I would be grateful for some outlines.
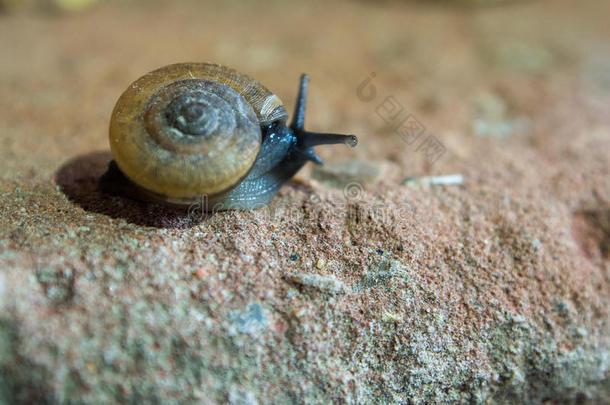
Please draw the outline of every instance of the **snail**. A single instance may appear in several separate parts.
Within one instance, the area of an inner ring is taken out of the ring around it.
[[[322,165],[322,159],[312,150],[315,145],[343,143],[353,147],[358,143],[354,135],[305,132],[304,125],[308,76],[302,74],[293,120],[287,126],[288,114],[280,99],[256,80],[225,66],[208,63],[180,63],[159,68],[139,78],[120,96],[113,110],[109,133],[110,146],[114,159],[99,182],[103,191],[142,200],[187,208],[204,200],[207,205],[204,210],[253,209],[268,203],[278,192],[282,185],[290,179],[309,161]]]

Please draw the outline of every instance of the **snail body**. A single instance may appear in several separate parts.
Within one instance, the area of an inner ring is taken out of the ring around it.
[[[113,111],[109,134],[111,150],[114,158],[100,182],[104,191],[147,201],[152,201],[185,208],[205,200],[207,211],[233,209],[252,209],[268,203],[285,183],[308,161],[323,163],[313,150],[314,145],[344,143],[353,146],[358,142],[355,136],[332,134],[319,134],[307,132],[303,128],[308,77],[302,74],[295,114],[292,123],[287,125],[288,114],[280,99],[255,80],[228,67],[207,63],[183,63],[162,67],[139,78],[121,95]]]

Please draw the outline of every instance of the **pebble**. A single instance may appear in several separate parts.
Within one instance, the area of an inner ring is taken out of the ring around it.
[[[342,282],[333,277],[323,276],[314,274],[296,273],[291,273],[284,276],[284,279],[292,283],[317,290],[321,292],[328,293],[333,295],[344,294],[348,289],[346,285]]]
[[[382,172],[382,162],[361,160],[338,163],[329,163],[322,165],[312,167],[312,177],[317,180],[331,187],[342,189],[351,183],[374,183],[380,180]]]
[[[488,50],[490,54],[492,62],[499,67],[523,73],[535,75],[542,74],[551,70],[556,64],[556,59],[552,52],[540,45],[534,43],[512,40],[495,41],[490,45]]]
[[[248,306],[244,311],[234,311],[229,315],[229,319],[240,333],[249,334],[255,334],[267,328],[268,320],[264,310],[260,304],[254,303]]]
[[[474,134],[478,136],[487,136],[499,138],[506,138],[518,132],[527,133],[531,125],[529,119],[522,117],[508,117],[507,108],[505,101],[497,95],[490,92],[482,92],[474,98],[473,103],[475,117],[472,124]]]

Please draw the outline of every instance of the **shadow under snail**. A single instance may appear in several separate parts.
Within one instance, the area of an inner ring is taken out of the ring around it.
[[[120,97],[113,111],[109,131],[110,146],[114,159],[100,180],[101,190],[134,198],[187,208],[204,200],[207,205],[203,210],[252,209],[268,203],[308,160],[322,165],[322,161],[313,150],[315,145],[344,143],[353,147],[357,144],[357,137],[350,135],[315,133],[304,131],[304,122],[308,76],[302,74],[293,120],[287,125],[288,114],[280,99],[256,80],[225,66],[207,63],[180,63],[166,66],[151,72],[136,80]]]

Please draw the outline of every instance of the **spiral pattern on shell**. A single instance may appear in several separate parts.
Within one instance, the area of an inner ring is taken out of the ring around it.
[[[253,109],[240,94],[228,86],[214,81],[195,79],[189,79],[171,83],[157,91],[151,98],[144,114],[144,122],[149,135],[164,149],[186,155],[197,155],[203,158],[212,156],[221,156],[233,140],[240,144],[256,142],[260,139],[260,127]]]
[[[247,174],[259,151],[261,142],[261,126],[267,120],[283,119],[287,115],[279,99],[255,81],[230,69],[210,64],[178,64],[164,67],[142,77],[132,84],[119,99],[113,113],[110,128],[110,143],[115,160],[123,173],[133,182],[144,189],[171,198],[186,198],[198,195],[215,195],[229,189],[240,181]]]

